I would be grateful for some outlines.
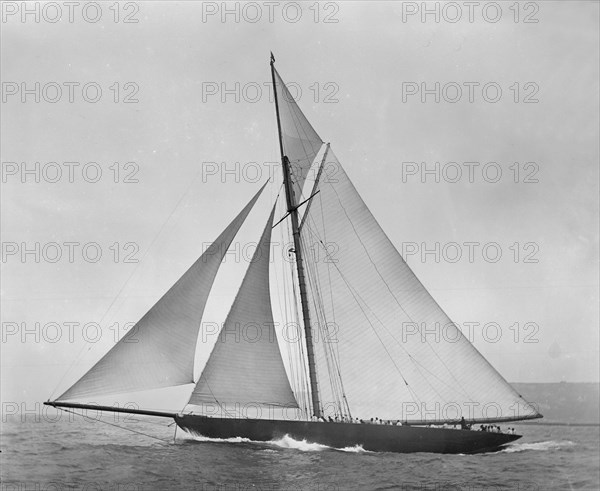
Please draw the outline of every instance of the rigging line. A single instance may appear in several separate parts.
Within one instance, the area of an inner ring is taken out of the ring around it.
[[[368,306],[360,296],[350,284],[334,261],[332,263],[338,272],[339,275],[354,298],[356,303],[362,312],[365,318],[370,325],[373,331],[378,338],[382,346],[388,355],[388,356],[396,368],[402,379],[413,397],[413,400],[417,400],[421,402],[419,398],[408,383],[402,373],[400,369],[386,347],[366,313],[361,304],[358,300],[357,295],[368,308]],[[324,248],[322,241],[319,241]],[[328,256],[328,253],[325,249],[325,252]],[[380,323],[379,319],[377,319]]]
[[[323,326],[326,322],[318,322],[319,333],[323,341],[322,343],[322,349],[325,359],[327,370],[329,377],[329,384],[331,393],[335,400],[338,407],[340,406],[339,401],[339,395],[338,397],[339,390],[337,386],[337,380],[335,376],[335,372],[332,365],[331,355],[327,348],[327,344],[325,340],[327,336],[325,330]],[[319,313],[316,312],[319,321],[320,320]],[[314,298],[314,293],[311,292],[313,296]],[[320,314],[322,317],[322,312]]]
[[[304,119],[308,125],[309,128],[318,136],[317,132],[312,125],[308,120],[295,100],[291,95],[286,86],[286,90],[290,96],[290,103],[289,105],[291,109],[292,116],[296,118],[300,122]],[[303,126],[304,135],[307,141],[312,141],[308,138],[309,137]]]
[[[337,356],[330,343],[324,340],[329,338],[329,331],[322,296],[319,292],[321,290],[319,274],[314,263],[310,262],[308,264],[309,280],[312,286],[311,293],[317,314],[321,316],[323,322],[319,324],[319,328],[323,341],[323,351],[325,355],[328,370],[330,377],[330,382],[332,393],[336,399],[341,412],[342,404],[340,402],[346,399],[340,367],[339,356],[339,350]],[[301,236],[304,243],[308,243],[307,238]]]
[[[305,156],[304,160],[309,164],[309,170],[312,166],[314,162],[314,157],[311,159],[305,145],[305,141],[310,143],[310,147],[311,153],[317,154],[321,147],[324,142],[321,142],[318,149],[314,148],[310,139],[307,133],[303,129],[303,135],[299,130],[295,120],[292,116],[292,122],[293,122],[299,136],[301,136],[300,140],[302,145],[302,149]],[[300,159],[298,159],[297,162],[298,166],[300,167]],[[298,115],[294,114],[298,119],[300,121]],[[303,177],[306,181],[306,176],[300,176]],[[300,168],[300,172],[302,169]],[[301,137],[304,136],[304,138]]]
[[[274,201],[275,204],[279,198],[279,197],[284,186],[284,185],[283,181],[280,186]]]
[[[291,97],[292,102],[288,105],[290,110],[291,118],[292,123],[293,123],[297,133],[300,137],[299,139],[301,143],[304,154],[306,158],[304,159],[310,164],[309,167],[312,167],[313,162],[311,160],[305,146],[305,141],[309,142],[312,153],[319,153],[317,148],[316,152],[312,145],[312,143],[307,133],[304,129],[301,124],[301,120],[299,116],[293,108],[294,106],[304,118],[316,135],[316,131],[312,127],[294,100]],[[301,132],[298,126],[297,121],[300,123],[300,128],[302,128]],[[290,166],[290,170],[293,171],[293,166]],[[322,146],[323,142],[321,141],[319,148]],[[301,161],[298,158],[297,165]],[[301,137],[304,136],[304,138]],[[303,178],[306,179],[306,177]]]
[[[389,334],[415,365],[420,374],[441,400],[447,400],[442,396],[428,379],[424,376],[419,367],[420,366],[437,379],[444,385],[452,389],[452,386],[445,381],[439,378],[420,363],[411,355],[397,339],[394,335],[372,310],[354,287],[350,287],[348,280],[343,280],[348,283],[349,287],[354,289],[356,291],[357,295],[374,317]],[[470,395],[463,391],[463,393],[470,400]],[[314,233],[309,226],[309,231],[314,234]]]
[[[298,390],[298,392],[301,396],[303,410],[304,410],[307,416],[310,411],[308,398],[310,397],[310,392],[307,383],[305,373],[307,369],[306,366],[305,355],[301,343],[304,341],[302,337],[298,337],[298,346],[294,352],[293,350],[293,357],[296,369],[296,383]]]
[[[335,194],[341,207],[349,222],[356,236],[377,273],[396,302],[401,309],[411,321],[417,326],[418,326],[404,308],[399,301],[382,275],[377,266],[371,257],[368,251],[345,208],[342,203],[334,186],[330,186]],[[425,341],[426,343],[458,385],[469,398],[472,402],[473,399],[464,388],[460,382],[434,349],[425,336]],[[443,314],[450,320],[449,318],[437,303],[430,295],[433,301]],[[409,267],[409,270],[422,287],[426,290],[420,281]],[[462,332],[458,330],[463,338]],[[387,235],[383,232],[388,241]],[[420,331],[420,327],[417,327]]]
[[[299,339],[296,366],[296,381],[298,393],[302,395],[301,398],[303,407],[308,415],[308,408],[306,396],[306,391],[307,389],[305,385],[304,372],[306,370],[302,350],[303,341],[301,337]],[[290,311],[290,317],[293,317],[296,326],[300,326],[299,314],[298,313],[295,284],[295,269],[292,261],[287,261],[290,269],[290,284],[292,296],[289,307]],[[288,242],[286,242],[286,248],[289,244],[290,228],[289,220],[286,223],[286,228],[288,236]],[[287,253],[288,258],[291,258],[290,249],[285,248],[285,253]],[[298,334],[300,337],[301,329],[298,329]],[[288,299],[286,296],[286,303]]]
[[[205,377],[205,381],[206,385],[208,388],[210,393],[217,404],[223,411],[226,415],[231,416],[231,415],[227,410],[218,400],[214,394],[208,382],[208,377]],[[234,418],[235,417],[235,413],[233,413]],[[209,359],[210,361],[210,356]],[[207,363],[208,365],[208,360]],[[204,374],[204,369],[203,372]],[[202,373],[201,376],[202,378]],[[188,403],[189,405],[189,400]]]
[[[287,340],[290,363],[294,370],[294,380],[296,391],[302,405],[303,412],[308,415],[309,409],[307,396],[308,392],[307,383],[305,379],[305,369],[304,355],[301,351],[303,347],[302,329],[300,327],[299,313],[295,301],[295,283],[293,278],[294,272],[294,265],[289,263],[290,273],[289,277],[290,283],[287,287],[286,295],[294,296],[289,303],[289,318],[292,322],[294,329],[297,338]],[[289,324],[286,324],[286,330],[289,338]],[[286,303],[290,297],[286,296]]]
[[[294,117],[300,122],[300,119],[294,108],[295,108],[302,114],[299,108],[283,82],[277,71],[275,70],[277,77],[277,81],[280,86],[280,91],[283,95],[289,111],[291,115],[291,121],[296,129],[296,133],[301,137],[303,133],[305,138],[299,138],[302,145],[302,149],[305,155],[306,161],[310,161],[308,153],[304,144],[304,140],[311,142],[304,130],[300,131]],[[290,164],[290,174],[289,178],[293,181],[295,176],[293,174],[294,167]],[[297,298],[295,295],[294,300],[295,309],[297,313]],[[306,118],[304,117],[308,125],[312,127]],[[301,346],[301,354],[303,354],[303,350]],[[295,287],[295,283],[294,286],[294,291],[296,296]],[[316,134],[313,127],[312,131]],[[293,201],[296,202],[295,196]],[[274,90],[278,90],[276,86]],[[288,178],[285,175],[284,179]],[[302,194],[301,189],[299,194]],[[301,196],[297,197],[301,199]],[[306,393],[310,395],[310,392]],[[284,93],[287,92],[287,95]]]
[[[303,392],[305,396],[305,405],[307,412],[307,416],[310,412],[310,408],[311,402],[310,398],[311,390],[309,386],[309,381],[307,377],[308,365],[307,357],[305,349],[306,345],[306,339],[304,335],[304,330],[300,327],[302,326],[297,304],[295,302],[293,306],[295,312],[296,324],[298,327],[299,337],[298,352],[298,371]],[[295,281],[292,286],[295,300],[297,296]],[[294,276],[296,271],[292,271],[292,279]]]
[[[329,374],[329,380],[333,395],[337,398],[338,390],[336,386],[336,379],[332,376],[334,372],[332,370],[330,357],[326,345],[323,324],[326,324],[326,317],[324,313],[321,296],[319,293],[320,287],[318,283],[319,278],[317,274],[314,274],[314,263],[309,261],[307,263],[307,275],[310,285],[311,285],[310,292],[313,302],[316,316],[318,321],[322,318],[323,322],[318,322],[318,327],[323,341],[323,349]],[[301,235],[300,237],[306,248],[308,250],[306,238]]]
[[[354,298],[356,303],[359,307],[363,314],[365,318],[371,327],[373,331],[378,338],[381,344],[388,355],[388,356],[396,368],[402,379],[412,393],[412,390],[409,385],[395,361],[389,352],[383,341],[377,332],[368,316],[357,298],[354,290],[338,267],[334,261],[334,266],[337,270],[340,276],[346,285],[348,289]]]
[[[305,396],[305,405],[307,413],[307,416],[312,413],[311,406],[312,402],[311,397],[311,392],[310,381],[307,376],[308,370],[308,359],[306,351],[306,339],[303,330],[301,329],[299,348],[299,368],[300,378]],[[297,303],[294,307],[296,313],[297,325],[301,327],[301,322],[298,310]],[[295,294],[296,295],[295,284],[293,286]]]
[[[302,393],[302,385],[298,371],[299,366],[297,361],[294,357],[294,352],[292,344],[286,340],[286,345],[288,358],[288,362],[290,367],[291,376],[297,399],[299,399],[301,404],[304,404]],[[286,304],[286,327],[288,324],[288,322],[291,317],[291,307],[290,310],[290,316],[287,315],[287,310],[288,306]],[[288,296],[288,289],[284,282],[284,295]]]
[[[341,358],[339,354],[339,345],[335,343],[335,347],[329,346],[335,367],[339,380],[339,392],[342,400],[346,401],[346,405],[349,413],[350,411],[345,392],[341,370]],[[327,264],[327,268],[329,291],[329,299],[331,303],[331,309],[333,322],[336,323],[335,309],[334,302],[333,290],[331,282],[331,269],[329,263],[331,261],[325,261]],[[325,325],[327,326],[327,317],[324,304],[323,303],[322,295],[318,296],[320,307],[322,311],[322,315],[325,321]],[[322,290],[320,283],[320,276],[315,265],[313,265],[313,273],[316,279],[318,289]],[[320,206],[323,223],[324,221],[322,201],[320,200]],[[326,240],[326,231],[324,226],[323,235]],[[314,224],[312,217],[308,217],[311,221]],[[308,236],[311,232],[310,227],[309,226]],[[329,146],[326,151],[327,153]]]
[[[317,134],[312,125],[304,115],[301,110],[297,103],[291,95],[285,84],[281,78],[277,70],[275,70],[278,78],[289,97],[286,96],[285,99],[288,104],[291,108],[295,108],[301,114],[311,130],[316,134]],[[296,112],[294,109],[289,112]]]
[[[299,344],[300,360],[302,364],[303,369],[301,371],[304,389],[306,391],[307,403],[307,408],[311,408],[310,407],[308,402],[311,394],[310,389],[308,382],[306,378],[306,373],[308,369],[308,363],[306,355],[304,349],[305,341],[304,337]],[[290,267],[292,275],[292,279],[293,297],[294,298],[293,305],[297,321],[297,325],[300,326],[300,318],[298,308],[298,293],[296,289],[296,278],[295,274],[296,272],[293,264],[290,261]]]
[[[290,110],[291,118],[292,123],[293,123],[297,133],[300,137],[302,148],[308,161],[308,153],[305,146],[304,141],[309,142],[311,151],[314,152],[315,150],[310,139],[306,130],[302,125],[302,121],[301,116],[308,124],[314,133],[318,135],[306,117],[302,112],[298,105],[289,92],[286,86],[286,90],[290,96],[291,101],[288,101],[288,106]]]
[[[375,318],[388,333],[395,340],[398,345],[405,353],[423,378],[437,395],[441,400],[445,400],[427,377],[426,378],[419,367],[420,366],[443,384],[444,386],[451,387],[451,385],[444,381],[420,364],[402,345],[393,334],[368,306],[368,305],[356,290],[358,296]],[[311,234],[319,240],[320,239],[310,225],[308,228],[308,234]],[[329,285],[331,291],[331,271],[328,263]],[[470,396],[460,387],[461,392],[470,400]],[[343,389],[343,380],[340,372],[340,381],[342,385],[342,391]],[[325,253],[329,254],[324,244],[320,245],[325,249]],[[311,216],[310,221],[314,226],[314,220]],[[324,217],[322,213],[322,219],[324,222]],[[321,212],[323,211],[321,206]],[[339,346],[335,346],[339,349]]]
[[[431,382],[425,377],[421,371],[421,368],[429,374],[436,379],[443,385],[450,389],[454,389],[454,387],[444,380],[439,377],[416,359],[406,350],[402,344],[388,328],[378,319],[378,320],[398,345],[406,354],[416,367],[420,374],[427,382],[434,391],[441,399],[445,399],[435,388]],[[470,400],[470,395],[464,391],[463,394]],[[376,318],[378,317],[372,312]]]
[[[378,317],[369,306],[368,304],[362,297],[354,287],[350,287],[356,292],[358,297],[369,311],[404,352],[415,365],[420,374],[427,382],[434,392],[443,400],[445,400],[428,379],[424,376],[419,367],[421,367],[442,383],[445,387],[454,388],[449,384],[437,376],[420,363],[409,353],[395,336]],[[329,266],[329,263],[334,261],[327,261],[328,265],[329,281],[330,290],[331,288],[331,274]],[[308,232],[315,236],[317,235],[309,225]],[[328,254],[325,246],[321,242],[321,246],[325,249],[325,253]],[[470,398],[469,394],[463,391],[463,394]],[[311,223],[315,223],[314,222],[311,218]],[[318,235],[316,240],[319,240]]]
[[[335,399],[342,415],[344,412],[342,401],[346,403],[345,409],[349,415],[351,415],[346,396],[340,367],[339,356],[339,350],[337,356],[330,343],[323,342],[323,351],[327,365],[327,369],[329,373],[329,384],[331,388],[332,394]],[[322,295],[319,292],[321,289],[319,276],[315,264],[309,263],[309,280],[312,286],[311,290],[311,294],[317,315],[319,315],[323,322],[319,324],[319,329],[322,339],[329,339],[329,331],[327,321],[327,317],[323,303]],[[306,237],[302,239],[306,242]],[[325,337],[325,328],[327,332]]]
[[[171,440],[166,440],[152,435],[125,427],[96,418],[90,418],[101,423],[109,425],[114,427],[132,432],[138,434],[151,438],[167,443],[171,443]],[[60,407],[56,408],[60,410],[66,412],[83,417],[83,415],[67,409]],[[89,419],[89,415],[84,417]]]
[[[330,145],[325,143],[325,150],[318,169],[311,192],[311,196],[315,196],[318,191],[317,190],[320,183],[320,178],[323,170],[325,166],[327,156],[329,152]],[[309,213],[312,204],[312,200],[308,202],[308,203],[303,215],[301,222],[299,226],[299,230],[302,231],[303,226],[306,219],[309,215]],[[323,146],[321,144],[321,149]]]
[[[421,371],[420,366],[442,383],[445,387],[454,388],[449,384],[443,380],[438,377],[430,371],[415,359],[402,344],[372,310],[360,295],[357,291],[357,295],[362,302],[363,302],[365,306],[373,316],[385,330],[404,352],[408,357],[413,364],[415,365],[421,376],[428,384],[438,397],[445,402],[449,402],[446,398],[442,396],[429,380],[425,377]],[[471,397],[467,394],[464,394],[469,398]]]
[[[340,272],[342,279],[355,299],[355,300],[373,331],[377,337],[385,351],[400,375],[405,384],[408,388],[412,395],[422,404],[422,402],[414,392],[403,375],[400,369],[378,333],[377,332],[372,323],[366,314],[360,303],[357,299],[353,290],[348,283],[345,278]],[[338,270],[339,273],[339,267]]]
[[[327,267],[329,291],[329,300],[331,304],[331,311],[334,324],[336,321],[333,290],[331,282],[331,269],[328,260],[327,263]],[[339,345],[336,344],[335,348],[337,352],[336,367],[339,375],[342,395],[345,399],[345,395],[341,373],[339,350]],[[316,278],[318,285],[318,289],[323,290],[320,286],[320,278],[316,266],[312,265],[314,269],[313,273]],[[322,296],[319,296],[320,305],[322,310],[322,315],[326,323],[327,317],[325,314],[325,305],[324,307]],[[321,212],[322,222],[325,226],[325,221],[321,196],[319,196],[319,207]],[[308,207],[305,214],[303,217],[302,224],[304,223],[307,218],[315,225],[311,216],[308,215]],[[330,148],[328,144],[323,157],[322,166]],[[326,242],[326,228],[324,225],[323,230],[323,237]],[[319,182],[315,182],[315,186],[313,189],[313,193],[318,183]],[[308,236],[312,234],[309,226]],[[309,243],[308,238],[304,238],[305,242]],[[319,177],[320,174],[323,167],[319,168]],[[327,255],[327,250],[325,252]]]
[[[287,289],[284,275],[282,270],[282,284],[280,288],[279,275],[277,269],[277,261],[273,261],[274,274],[277,290],[279,292],[283,290],[285,307],[282,304],[281,294],[277,293],[277,297],[280,315],[284,321],[284,325],[286,325],[288,320],[287,309]],[[290,372],[290,377],[295,388],[297,389],[295,370],[293,365],[291,347],[289,342],[286,342],[286,349],[288,357],[288,364]],[[283,243],[283,227],[280,230],[280,242]]]
[[[285,258],[285,254],[288,254],[287,247],[289,243],[289,222],[286,222],[286,230],[287,234],[284,237],[283,226],[280,230],[281,243],[283,244],[282,249],[282,274],[284,290],[285,315],[286,327],[292,318],[295,320],[292,303],[289,300],[290,293],[289,292],[291,286],[288,282],[289,277],[285,274],[286,265],[290,264]],[[292,346],[288,343],[288,358],[290,362],[290,366],[293,370],[293,379],[296,390],[303,408],[305,407],[304,388],[300,373],[301,369],[299,359],[294,357],[295,353]],[[292,270],[290,265],[290,274]],[[293,283],[293,278],[291,280]]]
[[[278,271],[275,271],[275,276],[278,294],[277,295],[281,317],[284,323],[284,326],[287,325],[289,317],[288,317],[287,294],[287,286],[282,269],[282,284],[280,289],[279,282]],[[294,366],[292,362],[291,351],[289,343],[286,343],[286,349],[288,357],[288,362],[292,383],[297,390],[296,377]],[[283,243],[283,233],[281,228],[280,235],[281,243]],[[284,305],[282,308],[282,301],[280,291],[283,291],[283,301]],[[274,263],[274,268],[277,268],[276,263]]]
[[[328,280],[331,306],[331,310],[334,322],[336,317],[335,312],[334,298],[332,285],[331,278],[331,267],[328,261],[327,266]],[[323,208],[322,199],[319,200],[320,205],[321,217],[323,225],[324,225],[323,230],[323,237],[327,244],[327,239],[325,223],[325,217]],[[338,359],[339,357],[339,346],[336,346],[338,353]],[[329,151],[329,144],[326,150],[326,155]]]
[[[132,271],[119,290],[102,316],[98,324],[101,325],[119,297],[129,283],[131,279],[158,238],[161,234],[179,206],[189,193],[202,171],[202,169],[195,174],[184,194],[180,198],[175,205],[166,219],[163,223],[138,262],[137,262]],[[52,392],[50,399],[52,398],[59,387],[63,382],[68,373],[72,370],[75,365],[81,358],[85,349],[86,345],[83,345],[78,355],[67,369]],[[89,352],[94,345],[90,344],[87,351]]]

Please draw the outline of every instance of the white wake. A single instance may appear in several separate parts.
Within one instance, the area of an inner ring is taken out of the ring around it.
[[[531,443],[518,443],[512,444],[500,451],[506,453],[512,453],[526,451],[542,451],[555,450],[572,447],[576,445],[574,442],[566,440],[562,441],[547,441]]]
[[[318,452],[326,450],[331,450],[352,453],[373,453],[363,449],[361,445],[357,445],[343,448],[336,448],[317,443],[311,443],[304,440],[297,440],[286,434],[282,438],[265,442],[266,441],[256,441],[241,437],[223,438],[212,438],[191,434],[186,434],[186,437],[199,442],[226,443],[252,443],[262,445],[272,445],[284,449],[293,449],[305,452]]]

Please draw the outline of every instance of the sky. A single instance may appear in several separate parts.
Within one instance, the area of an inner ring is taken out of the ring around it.
[[[22,15],[20,2],[4,2],[2,23],[2,305],[1,400],[34,403],[60,394],[114,344],[127,322],[137,321],[217,236],[272,173],[275,177],[236,240],[237,254],[230,255],[214,288],[214,303],[206,307],[208,318],[223,319],[239,285],[246,246],[257,239],[280,185],[277,127],[270,92],[269,55],[275,53],[277,69],[318,133],[331,146],[374,216],[435,299],[509,382],[597,382],[599,378],[598,280],[599,40],[598,2],[503,2],[470,12],[464,2],[426,4],[433,13],[423,15],[421,2],[350,2],[306,3],[249,4],[212,2],[131,2],[111,10],[110,3],[70,10],[60,1],[61,19],[55,6],[34,3],[33,13]],[[209,353],[200,346],[199,367]],[[101,332],[83,326],[99,322]]]

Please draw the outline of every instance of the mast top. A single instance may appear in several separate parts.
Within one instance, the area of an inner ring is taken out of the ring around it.
[[[275,58],[272,51],[270,53],[270,64],[273,65],[275,61]]]

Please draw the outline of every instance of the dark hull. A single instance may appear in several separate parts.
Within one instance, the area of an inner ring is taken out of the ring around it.
[[[269,441],[279,439],[287,435],[296,440],[325,445],[336,448],[352,447],[359,445],[365,450],[380,452],[391,452],[406,453],[421,452],[467,454],[495,451],[520,437],[520,435],[463,430],[434,427],[378,425],[367,424],[333,423],[273,420],[211,418],[197,415],[178,415],[174,418],[178,426],[191,434],[214,438],[226,438],[241,437],[256,441]]]

